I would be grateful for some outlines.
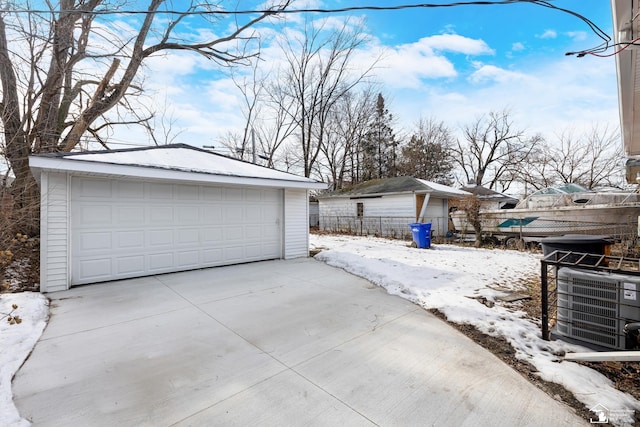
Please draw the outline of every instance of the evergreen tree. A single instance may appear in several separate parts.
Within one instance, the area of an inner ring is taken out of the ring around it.
[[[426,121],[421,119],[418,123],[416,131],[411,137],[409,142],[401,150],[401,156],[398,162],[399,174],[428,180],[447,185],[453,185],[453,161],[450,151],[453,140],[450,130],[441,122],[430,119]]]
[[[398,175],[397,164],[397,149],[398,145],[392,127],[393,117],[386,107],[384,98],[382,94],[378,94],[375,114],[361,145],[361,150],[362,154],[360,164],[362,172],[361,179],[363,181],[374,179],[393,177]]]

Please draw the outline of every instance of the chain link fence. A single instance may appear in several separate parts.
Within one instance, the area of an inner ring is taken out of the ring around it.
[[[412,234],[409,224],[416,222],[414,217],[368,217],[346,216],[320,216],[319,222],[320,230],[335,233],[343,233],[362,236],[369,235],[380,237],[386,237],[400,239],[412,239]],[[447,223],[445,218],[437,218],[430,220],[423,221],[432,223],[432,232],[435,237],[443,237],[438,235],[438,230],[447,230]]]

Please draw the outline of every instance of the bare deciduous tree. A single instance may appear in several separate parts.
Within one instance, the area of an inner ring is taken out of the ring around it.
[[[472,226],[475,234],[475,241],[474,246],[479,248],[482,244],[482,218],[480,214],[480,210],[482,206],[481,201],[477,195],[473,194],[472,195],[466,196],[462,199],[460,208],[465,212],[465,218],[468,224]]]
[[[197,39],[193,32],[179,31],[190,13],[220,8],[219,2],[193,2],[181,14],[172,14],[170,19],[156,19],[165,0],[150,0],[139,26],[129,33],[105,30],[109,25],[96,23],[97,12],[119,12],[127,3],[116,5],[100,0],[61,0],[56,7],[47,2],[38,3],[52,6],[48,13],[15,14],[10,4],[0,12],[0,83],[2,87],[0,110],[4,136],[4,155],[16,178],[12,189],[15,207],[29,210],[22,213],[24,231],[35,233],[38,229],[38,191],[28,165],[28,157],[31,153],[70,151],[79,145],[83,137],[91,135],[103,143],[99,136],[117,122],[108,114],[119,107],[128,108],[128,98],[142,90],[134,82],[148,58],[171,51],[193,52],[222,65],[241,63],[252,54],[245,51],[246,43],[254,36],[248,32],[255,24],[287,7],[291,0],[283,0],[265,13],[247,17],[243,23],[238,19],[227,35],[206,39]],[[144,123],[151,117],[134,116],[128,120]],[[200,19],[217,19],[212,15],[201,15]]]
[[[272,88],[273,100],[284,113],[294,122],[298,140],[295,144],[298,148],[301,168],[305,176],[309,177],[313,172],[318,170],[317,162],[324,144],[330,116],[338,101],[360,83],[369,73],[373,65],[357,71],[350,66],[356,52],[365,42],[364,32],[354,27],[348,19],[338,29],[329,29],[329,21],[306,21],[304,31],[301,35],[290,34],[280,40],[285,58],[285,66],[278,71],[277,85]]]
[[[328,174],[328,181],[333,184],[333,189],[342,189],[346,185],[353,184],[359,182],[360,172],[359,162],[360,144],[363,140],[375,113],[375,93],[372,87],[368,87],[360,92],[351,91],[345,94],[338,102],[330,115],[323,143],[321,149]]]
[[[485,186],[491,189],[497,188],[497,184],[501,181],[506,184],[502,186],[501,191],[506,190],[514,176],[517,176],[519,168],[524,167],[529,161],[534,148],[543,140],[538,134],[528,138],[523,130],[513,129],[513,124],[509,116],[509,111],[504,110],[500,112],[492,112],[477,119],[474,123],[462,127],[464,141],[458,140],[456,144],[452,149],[453,159],[457,163],[467,182]]]
[[[529,163],[529,167],[522,171],[522,180],[535,189],[539,189],[553,185],[565,183],[578,183],[590,189],[603,186],[618,186],[623,180],[623,170],[624,156],[619,134],[615,131],[611,131],[608,127],[600,127],[595,125],[582,135],[576,136],[573,130],[567,130],[558,135],[556,140],[543,144]]]
[[[242,111],[245,121],[242,133],[232,133],[222,139],[221,143],[231,151],[231,156],[246,160],[254,160],[258,163],[263,163],[268,167],[274,168],[278,160],[278,151],[294,132],[296,128],[294,118],[297,117],[296,105],[289,105],[290,109],[285,109],[287,96],[275,82],[270,81],[270,73],[264,74],[260,67],[261,63],[257,61],[253,64],[251,76],[231,74],[234,83],[242,95],[243,103]]]

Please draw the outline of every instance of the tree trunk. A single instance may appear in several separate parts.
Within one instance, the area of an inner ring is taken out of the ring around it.
[[[28,158],[30,151],[21,123],[20,105],[16,77],[9,57],[5,21],[0,15],[0,81],[3,91],[2,101],[0,105],[2,121],[4,125],[5,155],[14,174],[15,179],[11,187],[11,192],[13,200],[11,211],[6,215],[9,223],[3,226],[31,235],[36,235],[39,231],[39,193],[37,185],[30,171]]]

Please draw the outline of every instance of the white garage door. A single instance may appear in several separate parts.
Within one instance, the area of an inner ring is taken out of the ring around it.
[[[195,185],[72,177],[71,186],[71,284],[75,285],[206,267],[282,258],[281,232],[283,195],[281,190],[273,189]]]

